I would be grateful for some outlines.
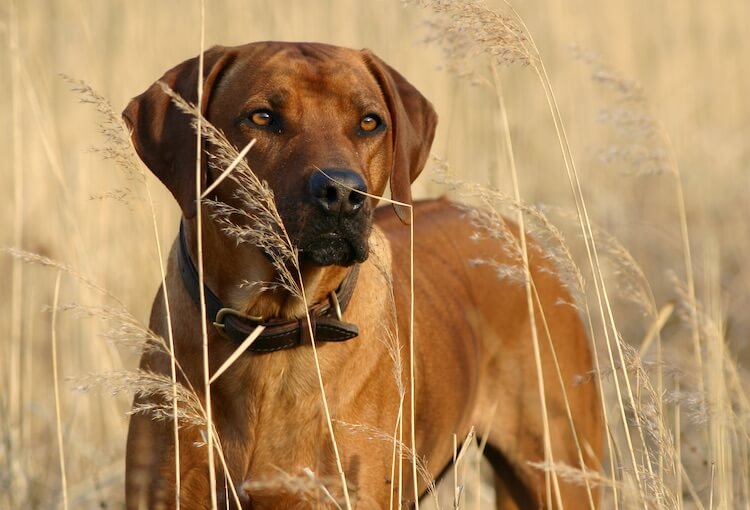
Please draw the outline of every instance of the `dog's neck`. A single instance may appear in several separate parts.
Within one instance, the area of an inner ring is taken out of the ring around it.
[[[281,288],[261,290],[268,281],[261,281],[256,285],[238,287],[235,282],[235,289],[228,292],[232,306],[248,315],[270,318],[278,318],[285,319],[304,316],[305,310],[327,300],[329,295],[337,289],[346,276],[349,270],[342,267],[332,267],[308,266],[303,263],[300,269],[302,284],[299,290],[304,294],[304,298],[292,293],[288,289]],[[299,281],[299,276],[293,273],[294,278]]]
[[[336,290],[349,272],[349,268],[334,266],[323,267],[301,262],[299,270],[292,268],[290,273],[304,294],[303,298],[276,284],[278,280],[276,269],[258,247],[236,242],[230,239],[205,217],[201,234],[204,266],[203,275],[205,285],[228,307],[248,315],[266,318],[290,319],[304,316],[306,309],[325,301],[331,292]],[[183,220],[188,255],[198,267],[196,220]],[[231,266],[221,261],[234,260]]]

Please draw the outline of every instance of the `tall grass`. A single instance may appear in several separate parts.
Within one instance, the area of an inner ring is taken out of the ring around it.
[[[205,13],[177,2],[104,4],[92,1],[12,3],[0,15],[0,33],[9,43],[0,47],[1,82],[10,93],[0,97],[7,118],[0,144],[13,162],[2,171],[10,185],[0,188],[0,243],[64,261],[65,265],[23,253],[0,258],[3,276],[0,357],[5,389],[0,395],[0,507],[45,509],[55,505],[81,508],[120,503],[127,397],[70,393],[71,379],[115,370],[115,376],[98,375],[113,389],[137,386],[122,369],[134,367],[135,357],[123,345],[123,336],[172,353],[172,339],[153,339],[143,328],[154,287],[163,277],[162,246],[174,238],[177,213],[170,196],[149,176],[133,179],[86,149],[100,143],[91,109],[77,104],[56,75],[59,71],[87,80],[120,107],[172,64],[195,54],[195,36],[205,26],[205,46],[265,39],[311,39],[370,48],[407,75],[437,106],[442,120],[433,152],[446,156],[459,178],[513,191],[512,198],[460,185],[454,196],[468,196],[499,214],[487,216],[496,228],[500,212],[516,218],[524,231],[546,245],[575,289],[590,328],[607,423],[608,458],[584,471],[557,463],[550,455],[538,466],[549,480],[549,504],[554,503],[557,478],[600,487],[604,508],[747,508],[750,503],[750,458],[747,350],[750,273],[745,260],[750,248],[745,223],[750,212],[743,188],[748,151],[744,141],[750,104],[742,93],[750,84],[746,66],[750,45],[741,35],[750,6],[740,0],[730,0],[720,9],[702,3],[674,8],[637,0],[626,5],[592,5],[582,0],[518,6],[520,18],[504,4],[429,2],[404,9],[399,2],[352,3],[333,0],[304,8],[290,2],[248,6],[241,2],[208,3]],[[178,365],[169,379],[151,381],[150,391],[164,392],[163,418],[195,419],[212,431],[210,415],[175,383]],[[479,470],[457,457],[460,468],[447,480],[454,508],[482,502]],[[410,450],[399,420],[383,439],[393,442],[394,459],[410,459],[416,484],[419,454]],[[299,489],[346,482],[321,480],[310,473],[280,481]],[[415,187],[418,196],[446,192],[445,186],[429,180],[430,168]],[[598,51],[600,59],[578,49],[573,59],[565,47],[573,41]],[[102,322],[110,323],[115,345],[102,340]],[[219,438],[208,432],[207,441],[217,440],[218,464],[223,464]],[[142,233],[147,223],[153,224],[155,243]],[[534,283],[524,277],[532,311]],[[183,13],[184,25],[173,26],[176,9]],[[627,78],[615,69],[621,66],[644,83]],[[45,265],[63,273],[60,286]],[[442,57],[439,47],[447,43],[454,54]],[[54,10],[54,16],[38,17],[38,8]],[[558,207],[540,208],[525,204],[541,201]],[[57,302],[52,315],[39,310]],[[103,293],[82,282],[96,281]],[[425,16],[433,28],[419,28]]]

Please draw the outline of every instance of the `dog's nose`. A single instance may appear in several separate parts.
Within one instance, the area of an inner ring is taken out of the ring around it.
[[[325,211],[333,215],[341,214],[350,216],[356,214],[362,207],[366,198],[367,186],[362,176],[353,170],[337,168],[324,168],[312,174],[309,183],[309,190],[316,203]]]

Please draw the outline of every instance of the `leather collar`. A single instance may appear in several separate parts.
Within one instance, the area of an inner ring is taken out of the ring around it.
[[[204,283],[204,290],[207,318],[221,334],[237,343],[241,343],[259,326],[265,326],[264,330],[250,346],[248,350],[258,353],[271,352],[295,347],[310,342],[307,316],[291,319],[251,317],[233,309],[225,307],[217,296]],[[341,321],[341,316],[351,300],[359,272],[359,265],[354,265],[337,290],[329,294],[329,301],[314,306],[308,309],[315,341],[344,341],[358,336],[358,326]],[[199,279],[197,270],[190,257],[182,223],[181,221],[179,236],[179,266],[183,282],[194,303],[200,308]]]

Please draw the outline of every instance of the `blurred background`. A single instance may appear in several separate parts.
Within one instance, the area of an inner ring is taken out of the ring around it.
[[[673,279],[684,281],[686,274],[675,179],[682,179],[698,305],[709,317],[730,360],[736,361],[734,392],[746,387],[750,325],[750,236],[747,229],[750,216],[750,98],[750,3],[745,0],[658,2],[649,1],[538,0],[514,4],[539,49],[561,111],[592,221],[620,241],[644,271],[659,309],[680,299]],[[64,263],[76,273],[104,287],[145,324],[161,277],[144,188],[91,148],[103,145],[94,106],[82,103],[61,74],[83,81],[107,99],[116,113],[172,66],[197,54],[200,47],[200,3],[181,0],[1,0],[0,11],[0,155],[0,246],[21,248]],[[460,76],[429,28],[433,10],[397,0],[217,1],[205,2],[206,45],[233,45],[260,40],[318,41],[372,50],[403,74],[433,102],[441,119],[432,153],[448,161],[457,177],[512,192],[498,89],[502,91],[524,201],[575,210],[546,96],[532,66],[500,65],[495,76],[479,58],[471,76]],[[0,508],[58,508],[61,495],[51,356],[51,310],[58,270],[24,262],[0,252]],[[110,327],[99,318],[60,312],[56,320],[63,442],[71,508],[120,508],[129,395],[112,396],[106,391],[76,392],[77,380],[88,374],[134,368],[136,355],[101,338]],[[731,464],[726,494],[715,490],[717,449],[704,435],[711,425],[684,418],[681,457],[696,496],[685,496],[685,508],[714,496],[714,506],[728,508],[747,499],[747,440]],[[683,320],[672,313],[663,328],[669,364],[690,378],[692,348]],[[614,309],[624,339],[638,348],[653,322],[623,296]],[[180,214],[169,193],[150,176],[162,246],[173,241]],[[59,302],[101,307],[110,302],[65,271],[60,279]],[[428,167],[413,188],[419,198],[448,193]],[[747,434],[748,415],[740,412],[733,419],[745,420],[733,435]],[[503,2],[488,2],[488,6],[508,13]],[[619,285],[615,270],[610,281],[615,296]]]

